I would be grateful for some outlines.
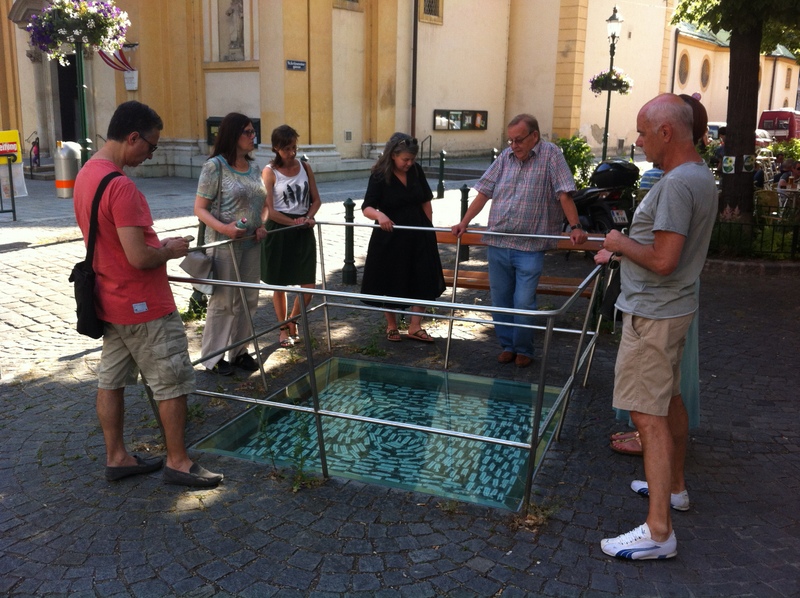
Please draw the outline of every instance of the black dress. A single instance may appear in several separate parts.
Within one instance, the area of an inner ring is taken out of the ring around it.
[[[435,300],[445,291],[445,285],[435,232],[396,229],[391,233],[376,227],[371,234],[363,276],[361,293],[427,300]],[[370,178],[362,208],[372,207],[386,214],[397,225],[433,228],[432,223],[423,210],[423,204],[432,199],[432,193],[420,165],[414,164],[407,174],[406,186],[393,174],[389,185],[382,175],[373,174]],[[404,309],[408,306],[370,301],[363,302],[373,306]]]

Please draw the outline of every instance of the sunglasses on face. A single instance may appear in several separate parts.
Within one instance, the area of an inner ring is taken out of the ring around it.
[[[140,137],[139,138],[143,140],[149,147],[149,153],[153,153],[158,149],[158,145],[154,144],[153,144],[147,140],[141,132],[138,132],[138,133]]]

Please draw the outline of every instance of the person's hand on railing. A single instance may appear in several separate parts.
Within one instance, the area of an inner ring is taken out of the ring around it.
[[[381,212],[377,212],[377,221],[382,230],[389,232],[393,232],[394,223],[385,213]]]
[[[312,217],[308,217],[304,216],[300,217],[294,219],[294,224],[301,226],[305,228],[311,228],[316,225],[316,220]]]
[[[451,232],[455,237],[460,238],[463,233],[467,231],[467,225],[461,222],[451,227]]]
[[[613,258],[614,254],[606,249],[602,249],[595,254],[594,259],[595,264],[599,265],[603,265],[609,263]]]

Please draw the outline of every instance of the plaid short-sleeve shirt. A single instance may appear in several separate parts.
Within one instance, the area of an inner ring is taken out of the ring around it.
[[[559,199],[561,193],[575,191],[574,179],[561,151],[555,144],[541,140],[532,150],[529,159],[520,162],[509,147],[503,151],[478,182],[475,189],[491,199],[488,227],[490,231],[510,233],[537,234],[558,234],[562,229],[564,215]],[[516,237],[501,237],[485,235],[483,241],[488,245],[526,251],[541,251],[554,247],[556,242],[551,240]]]

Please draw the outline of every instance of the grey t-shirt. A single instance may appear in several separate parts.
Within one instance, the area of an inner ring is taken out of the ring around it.
[[[686,237],[685,242],[677,268],[669,275],[661,276],[626,259],[621,261],[621,292],[615,305],[623,312],[652,319],[665,319],[691,314],[698,308],[694,289],[704,264],[718,207],[717,193],[713,175],[704,162],[682,164],[664,175],[647,194],[636,209],[630,229],[630,238],[642,244],[653,244],[656,230],[674,232]]]

